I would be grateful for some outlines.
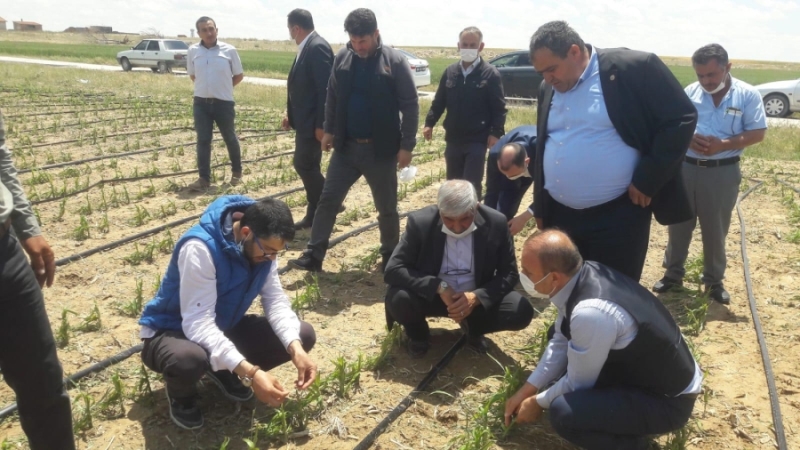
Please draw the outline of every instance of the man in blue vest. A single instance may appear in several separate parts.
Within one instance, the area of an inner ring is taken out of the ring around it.
[[[686,425],[702,385],[702,373],[670,313],[653,294],[629,277],[600,263],[583,260],[576,246],[564,232],[549,230],[530,236],[524,244],[521,261],[520,282],[530,295],[549,297],[558,311],[553,335],[539,363],[524,385],[506,402],[505,419],[507,426],[515,415],[517,424],[539,420],[544,409],[549,409],[552,426],[561,437],[583,448],[602,449],[645,449],[649,446],[648,435],[667,433]]]
[[[295,388],[306,389],[315,379],[317,367],[307,354],[315,343],[315,333],[310,324],[299,320],[282,288],[277,271],[277,256],[294,236],[295,230],[290,210],[285,203],[274,199],[255,201],[246,196],[223,196],[210,204],[199,222],[179,239],[158,292],[145,308],[140,321],[143,342],[142,361],[151,369],[163,375],[172,420],[183,429],[195,429],[203,426],[203,417],[196,404],[196,384],[205,374],[219,387],[228,399],[245,402],[254,396],[261,401],[277,408],[290,394],[268,370],[291,360],[298,370]],[[261,296],[265,316],[245,315],[257,295]]]

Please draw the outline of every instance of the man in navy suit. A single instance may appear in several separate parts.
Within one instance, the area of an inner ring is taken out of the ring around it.
[[[524,125],[515,128],[500,139],[490,150],[487,164],[486,177],[486,193],[484,199],[484,204],[500,212],[506,216],[507,220],[511,220],[516,214],[524,194],[533,182],[528,167],[535,159],[536,143],[536,125]]]

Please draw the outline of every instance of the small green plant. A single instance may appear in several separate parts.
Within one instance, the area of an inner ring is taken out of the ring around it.
[[[698,291],[690,304],[686,306],[687,335],[698,336],[700,332],[704,329],[707,314],[709,306],[708,294],[702,294]]]
[[[796,229],[788,235],[787,236],[787,241],[793,244],[800,244],[800,229]]]
[[[147,209],[138,205],[135,205],[136,212],[133,218],[128,222],[133,226],[139,227],[147,223],[151,220],[151,216]]]
[[[90,200],[87,194],[86,198],[86,202],[84,205],[80,206],[77,212],[82,215],[91,215],[93,212],[93,208]]]
[[[160,252],[164,254],[168,254],[172,253],[175,243],[174,239],[169,229],[168,229],[164,238],[156,244],[156,246]]]
[[[230,443],[230,438],[226,436],[224,440],[221,445],[219,450],[227,450],[228,446]]]
[[[358,389],[360,381],[360,374],[364,364],[364,360],[363,355],[359,353],[358,358],[353,363],[349,363],[345,357],[341,356],[333,361],[334,369],[330,376],[333,386],[334,392],[337,398],[345,398],[349,397],[352,390]]]
[[[146,244],[142,250],[137,243],[135,243],[135,248],[133,253],[122,259],[132,265],[139,265],[143,262],[152,262],[154,258],[154,252],[157,247],[155,243]]]
[[[356,266],[358,269],[365,272],[370,270],[374,267],[378,260],[380,256],[380,246],[375,246],[370,249],[368,253],[364,254],[359,260],[358,264]]]
[[[98,306],[95,302],[94,306],[90,312],[82,321],[79,325],[75,327],[75,330],[83,332],[91,332],[100,330],[102,326],[101,314]]]
[[[292,309],[297,313],[302,315],[302,310],[313,308],[316,303],[320,300],[321,296],[317,276],[313,274],[310,277],[311,279],[305,286],[302,293],[295,293],[295,297],[291,304]]]
[[[98,226],[98,230],[102,233],[107,234],[110,230],[110,225],[107,213],[104,213],[99,225]]]
[[[137,318],[141,313],[144,304],[143,287],[143,280],[140,279],[136,280],[135,297],[128,302],[121,305],[120,308],[120,312],[127,317]]]
[[[69,344],[71,328],[68,318],[68,314],[76,315],[76,313],[72,311],[65,308],[66,309],[62,309],[61,322],[55,337],[56,343],[59,348],[64,348]]]
[[[136,390],[136,401],[142,401],[151,404],[153,401],[153,393],[148,371],[143,363],[140,367],[139,373],[138,375],[139,379]]]
[[[528,341],[525,346],[520,349],[520,352],[526,355],[526,359],[532,361],[539,361],[549,342],[548,335],[549,328],[554,325],[554,319],[545,320],[541,327]]]
[[[66,211],[66,198],[59,203],[59,208],[55,221],[60,222],[62,221]]]
[[[688,282],[698,286],[698,290],[700,290],[700,286],[702,286],[702,276],[704,268],[704,258],[702,253],[694,258],[690,258],[685,265],[686,271],[684,279]]]
[[[82,433],[87,431],[93,427],[93,414],[92,410],[95,402],[93,397],[88,393],[82,392],[74,398],[73,403],[78,411],[73,411],[73,431],[76,433]]]
[[[72,238],[78,241],[83,241],[90,238],[90,229],[89,224],[87,219],[84,215],[80,215],[80,222],[79,226],[72,230]]]
[[[107,390],[97,404],[99,411],[108,418],[113,418],[125,416],[125,408],[124,403],[126,395],[126,389],[118,373],[114,373],[111,377],[112,387]]]

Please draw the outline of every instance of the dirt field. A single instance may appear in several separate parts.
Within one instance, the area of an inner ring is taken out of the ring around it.
[[[105,80],[59,88],[52,83],[51,68],[36,69],[44,81],[0,81],[0,99],[18,169],[32,169],[21,176],[48,239],[60,259],[198,213],[219,194],[242,193],[256,198],[300,187],[288,156],[276,156],[292,150],[292,135],[275,133],[282,111],[280,107],[286,92],[256,87],[238,91],[237,125],[242,142],[246,183],[231,189],[222,182],[231,176],[223,143],[214,143],[216,190],[206,195],[189,194],[184,187],[196,179],[191,106],[172,86],[146,98],[130,97],[141,86],[164,77],[141,73],[114,92],[107,87],[130,74],[95,74]],[[320,397],[321,408],[307,420],[307,435],[284,439],[270,427],[276,412],[253,401],[238,406],[224,399],[213,384],[204,381],[200,389],[206,425],[197,432],[181,431],[170,421],[160,376],[143,370],[138,355],[84,380],[71,390],[78,445],[80,449],[200,449],[247,448],[243,439],[258,439],[257,447],[348,449],[354,447],[424,376],[461,335],[449,320],[432,320],[433,346],[426,358],[411,361],[400,346],[390,350],[388,362],[377,371],[361,370],[359,383],[341,398],[327,389]],[[734,300],[729,307],[706,303],[692,290],[662,296],[693,344],[706,376],[705,395],[698,399],[693,420],[682,432],[657,439],[662,448],[735,449],[773,449],[775,440],[765,378],[747,299],[739,247],[739,223],[735,213],[728,242],[729,265],[726,284]],[[137,299],[149,301],[167,265],[172,244],[193,222],[60,266],[54,287],[45,291],[48,314],[63,347],[58,351],[67,375],[138,344]],[[775,183],[778,177],[800,187],[800,163],[747,158],[743,164],[744,175],[766,182],[743,202],[753,286],[776,378],[789,448],[800,448],[800,341],[796,325],[800,319],[799,196]],[[480,439],[458,440],[475,431],[480,406],[502,386],[503,367],[522,366],[526,376],[535,365],[538,339],[555,312],[544,300],[533,302],[539,314],[524,332],[491,334],[491,357],[462,349],[409,410],[380,437],[374,447],[380,449],[469,448]],[[378,354],[386,329],[382,302],[385,286],[374,261],[379,232],[373,228],[332,248],[318,279],[290,270],[281,277],[290,298],[311,299],[299,313],[317,329],[317,345],[311,354],[319,363],[323,378],[337,371],[335,360],[342,355],[352,368],[360,353],[367,357]],[[415,184],[405,186],[398,210],[407,212],[432,204],[444,171],[442,132],[432,144],[420,143],[414,163],[420,168]],[[332,237],[375,221],[376,215],[367,185],[361,179],[349,193]],[[557,437],[545,420],[538,425],[514,428],[506,438],[487,448],[572,449]],[[643,284],[649,287],[664,274],[660,265],[666,243],[666,229],[654,222]],[[1,448],[27,448],[17,415],[0,423]],[[301,232],[278,263],[281,267],[304,248],[309,234]],[[303,192],[283,196],[297,218],[305,211]],[[15,396],[5,384],[0,384],[0,406],[12,404]],[[533,120],[530,110],[512,112],[511,125]],[[693,242],[690,273],[695,272],[700,248],[699,233]],[[294,371],[286,365],[275,371],[285,384],[294,379]],[[122,402],[107,402],[115,384],[122,387]],[[51,165],[95,157],[109,158],[48,169]],[[266,102],[246,98],[279,97]],[[250,312],[261,313],[257,301]]]

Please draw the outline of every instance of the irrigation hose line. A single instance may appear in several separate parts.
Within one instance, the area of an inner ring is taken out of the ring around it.
[[[740,224],[741,249],[744,275],[751,313],[758,340],[764,368],[766,375],[772,412],[774,430],[779,450],[788,450],[782,419],[778,395],[768,351],[756,305],[756,301],[754,295],[746,247],[746,224],[740,204],[749,194],[765,183],[759,180],[756,185],[753,186],[740,195],[736,203],[736,208]]]
[[[777,179],[777,182],[792,190],[798,194],[800,194],[800,188],[795,187],[791,185],[785,181],[780,179]]]
[[[139,344],[130,348],[97,363],[89,367],[83,369],[71,375],[64,379],[64,384],[67,389],[77,386],[77,382],[81,379],[93,373],[99,372],[126,359],[135,354],[139,353],[143,349],[143,344]],[[17,403],[16,402],[0,410],[0,421],[17,411]]]

